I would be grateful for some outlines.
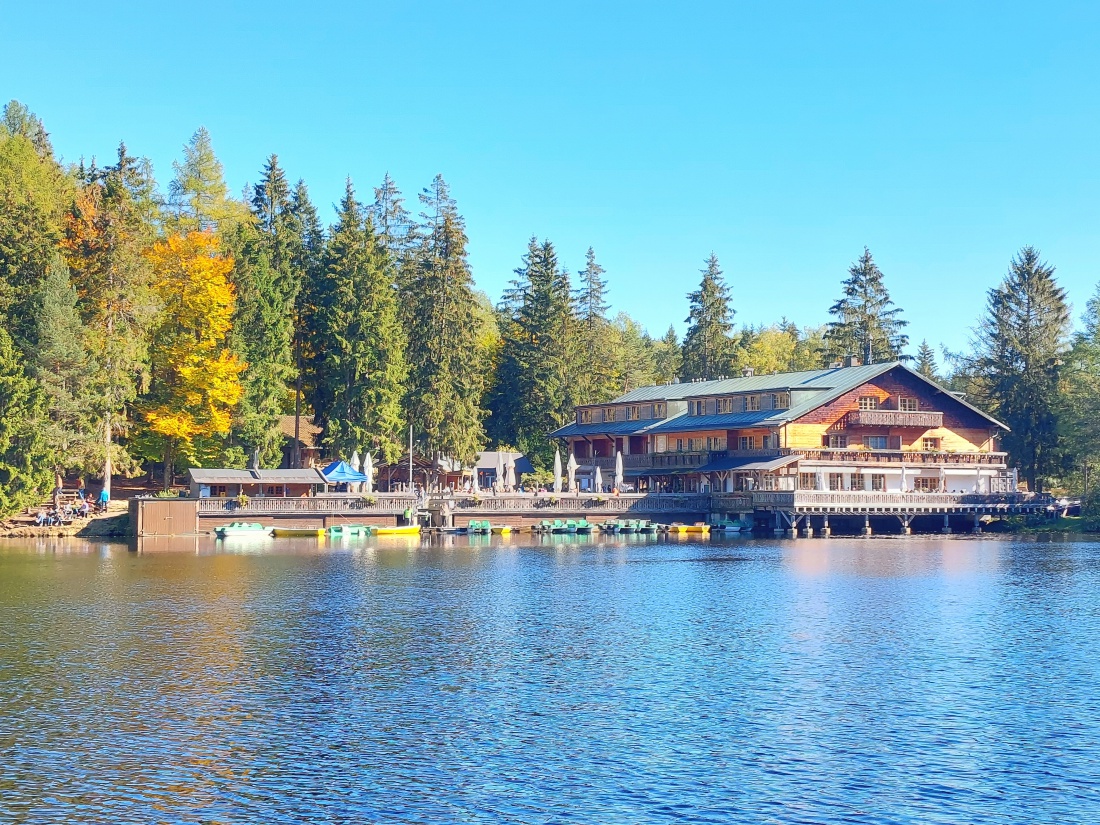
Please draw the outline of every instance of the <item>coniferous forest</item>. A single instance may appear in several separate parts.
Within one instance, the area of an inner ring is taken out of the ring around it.
[[[1031,489],[1085,490],[1089,466],[1100,466],[1100,292],[1087,303],[1081,331],[1074,334],[1068,298],[1038,249],[1005,250],[1005,273],[987,273],[991,287],[968,352],[937,354],[925,339],[915,347],[870,250],[855,250],[846,277],[838,261],[838,300],[822,310],[824,325],[806,328],[781,319],[766,327],[737,326],[734,298],[719,259],[701,250],[699,272],[678,274],[697,287],[686,296],[683,341],[673,325],[653,336],[625,313],[614,313],[605,272],[592,248],[580,272],[566,271],[551,240],[534,238],[516,253],[515,277],[500,297],[478,292],[466,255],[467,235],[458,202],[441,175],[410,198],[387,175],[375,188],[357,189],[349,182],[331,224],[313,206],[306,183],[286,173],[275,154],[257,163],[257,182],[242,196],[231,195],[208,133],[200,128],[183,147],[169,181],[156,181],[150,163],[121,145],[110,163],[61,164],[40,119],[13,100],[0,121],[0,515],[41,500],[57,473],[77,472],[94,478],[155,473],[165,484],[187,466],[276,467],[284,456],[280,419],[298,409],[321,427],[321,442],[333,452],[371,451],[378,460],[393,461],[406,449],[409,426],[421,454],[471,461],[486,446],[517,448],[546,468],[554,452],[545,435],[569,419],[576,403],[598,403],[647,384],[738,375],[748,365],[758,374],[825,367],[851,354],[868,363],[900,358],[988,411],[1011,428],[1002,443]]]

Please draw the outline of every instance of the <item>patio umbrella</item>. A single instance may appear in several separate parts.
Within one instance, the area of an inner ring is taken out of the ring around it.
[[[473,494],[479,493],[478,468],[476,462],[472,469],[472,485],[471,489]]]
[[[516,488],[515,467],[515,462],[513,457],[509,456],[505,470],[505,486],[508,491],[512,491]]]
[[[371,453],[366,453],[363,464],[362,473],[366,476],[366,480],[362,485],[363,490],[368,493],[373,493],[373,478],[374,472],[373,459]]]
[[[568,485],[567,489],[571,492],[577,492],[575,475],[578,465],[575,455],[571,452],[568,460],[567,469],[568,477],[567,479]]]
[[[553,471],[554,476],[553,489],[556,494],[560,494],[562,491],[562,466],[560,454],[560,450],[556,447]]]
[[[617,450],[616,453],[614,480],[614,488],[621,491],[623,486],[623,463],[621,451]]]
[[[352,455],[348,462],[352,469],[358,472],[361,466],[360,458],[357,450],[354,450]],[[355,484],[348,489],[357,490],[362,490],[362,482]]]
[[[497,451],[496,484],[498,489],[503,490],[505,482],[505,461],[502,453]]]
[[[601,468],[597,465],[595,469],[594,478],[594,485],[596,493],[602,492],[603,485],[602,478]]]

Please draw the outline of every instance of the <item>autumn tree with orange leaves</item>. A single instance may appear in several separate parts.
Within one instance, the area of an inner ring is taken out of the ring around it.
[[[246,366],[231,353],[227,343],[237,297],[229,278],[234,261],[222,252],[218,240],[211,232],[194,232],[172,235],[153,245],[147,255],[154,272],[154,287],[164,307],[151,339],[150,360],[151,381],[149,391],[137,405],[143,428],[139,438],[144,446],[156,445],[164,466],[164,488],[171,486],[173,464],[181,458],[201,467],[204,455],[215,451],[214,440],[229,433],[233,411],[243,393],[239,376]]]

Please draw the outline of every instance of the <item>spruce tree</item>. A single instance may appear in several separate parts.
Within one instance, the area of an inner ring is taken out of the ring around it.
[[[404,442],[404,423],[401,404],[407,369],[404,355],[405,335],[399,319],[390,258],[381,246],[370,218],[365,218],[349,180],[340,208],[338,221],[331,231],[324,260],[326,290],[321,301],[324,347],[319,356],[318,381],[323,391],[316,394],[314,403],[326,446],[344,456],[355,450],[369,450],[385,461],[394,461],[400,456]]]
[[[571,417],[576,398],[576,375],[575,338],[577,323],[568,273],[560,266],[552,243],[532,237],[512,287],[501,306],[502,311],[510,314],[502,331],[503,343],[497,394],[494,402],[494,433],[498,441],[514,446],[544,467],[552,457],[552,449],[545,436]]]
[[[908,344],[908,337],[903,331],[908,322],[901,318],[901,309],[894,306],[884,283],[884,276],[866,247],[863,254],[849,269],[849,276],[843,283],[844,295],[829,310],[836,320],[829,322],[825,338],[826,347],[825,351],[826,361],[831,362],[849,355],[859,357],[866,365],[907,358],[902,352]]]
[[[928,379],[935,381],[939,380],[938,376],[935,352],[925,338],[921,343],[917,355],[916,371]]]
[[[45,403],[38,385],[26,372],[21,358],[4,326],[0,324],[0,518],[39,501],[49,488],[52,479],[50,460],[42,425],[45,414]]]
[[[85,332],[77,306],[77,294],[71,283],[69,269],[56,253],[48,268],[39,299],[37,339],[30,370],[41,386],[46,404],[46,415],[43,421],[43,435],[56,470],[77,469],[81,471],[94,471],[96,458],[100,453],[97,435],[87,412],[95,406],[89,360],[86,350]]]
[[[1058,428],[1060,375],[1068,341],[1070,318],[1065,292],[1056,282],[1053,267],[1040,260],[1039,251],[1032,247],[1024,247],[1010,262],[1009,270],[1001,284],[988,292],[986,313],[975,333],[973,356],[964,366],[975,379],[980,402],[1011,429],[1002,439],[1013,464],[1019,467],[1032,490],[1040,490],[1046,478],[1057,470],[1060,446]]]
[[[604,268],[597,263],[594,251],[590,246],[586,254],[586,266],[578,272],[580,285],[575,294],[577,321],[577,357],[584,361],[585,369],[576,371],[575,395],[579,403],[599,403],[619,394],[623,385],[631,381],[624,376],[629,369],[623,362],[639,355],[623,349],[626,343],[622,335],[623,329],[616,330],[608,318],[607,285]]]
[[[387,171],[381,184],[374,189],[375,199],[369,211],[381,244],[387,250],[398,268],[416,241],[416,228],[412,217],[404,206],[404,197]]]
[[[91,173],[73,205],[62,246],[78,291],[90,364],[89,375],[94,403],[86,413],[96,424],[104,485],[109,493],[112,473],[137,473],[138,465],[118,440],[130,427],[131,406],[148,376],[148,330],[160,309],[146,252],[157,230],[160,203],[147,165],[129,156],[124,145],[119,148],[118,164]]]
[[[477,299],[467,259],[465,225],[441,175],[419,196],[423,207],[418,245],[410,254],[399,282],[404,326],[408,332],[410,373],[406,401],[407,416],[427,453],[470,462],[485,446],[483,401],[487,382],[484,359],[470,341],[480,327]]]
[[[707,260],[699,290],[689,293],[690,311],[686,321],[689,325],[682,347],[682,377],[687,380],[696,379],[710,380],[731,373],[734,367],[735,345],[732,338],[734,310],[730,306],[730,291],[724,281],[717,257],[712,253]]]

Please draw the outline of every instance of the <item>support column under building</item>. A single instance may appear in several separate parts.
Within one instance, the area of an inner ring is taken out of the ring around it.
[[[942,531],[943,534],[951,534],[952,530],[949,523],[949,513],[944,512],[944,525]]]

